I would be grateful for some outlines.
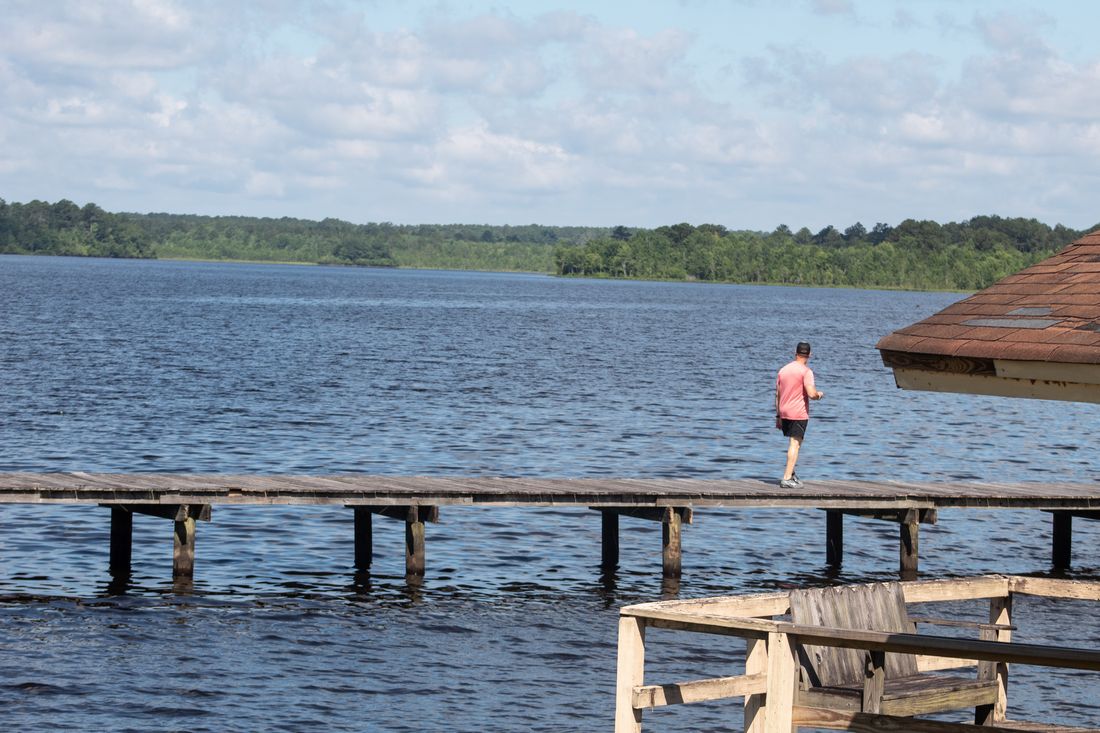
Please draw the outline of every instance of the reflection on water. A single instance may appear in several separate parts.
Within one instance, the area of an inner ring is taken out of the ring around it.
[[[899,392],[872,347],[878,337],[957,300],[960,295],[560,280],[531,276],[4,257],[0,261],[0,470],[162,471],[590,476],[778,477],[786,447],[769,420],[774,373],[799,339],[813,342],[818,382],[829,395],[815,410],[798,472],[807,478],[1095,481],[1094,406]],[[600,514],[582,508],[442,507],[440,524],[426,527],[427,574],[419,585],[404,578],[404,523],[376,520],[371,572],[354,570],[353,513],[341,507],[215,507],[213,521],[197,527],[195,579],[187,588],[171,582],[171,522],[146,516],[135,518],[132,576],[114,579],[108,574],[109,511],[100,507],[0,506],[0,617],[6,641],[0,665],[0,721],[12,729],[252,731],[584,730],[609,726],[613,706],[616,612],[625,603],[896,577],[898,537],[894,523],[847,517],[843,568],[825,565],[824,512],[771,509],[748,511],[700,510],[683,530],[683,579],[662,582],[660,525],[623,517],[618,568],[600,568]],[[1046,572],[1050,561],[1050,518],[1039,512],[955,510],[920,528],[921,570],[926,575]],[[1096,724],[1087,676],[1014,667],[1010,714]],[[690,679],[716,664],[737,670],[737,645],[654,633],[654,679]],[[1059,642],[1068,628],[1090,644],[1100,633],[1088,608],[1020,598],[1018,640]],[[726,730],[737,706],[717,704],[655,711],[646,730]],[[1093,523],[1077,523],[1073,577],[1097,577]]]

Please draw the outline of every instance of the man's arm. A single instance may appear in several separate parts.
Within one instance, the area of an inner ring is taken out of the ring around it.
[[[782,420],[780,414],[780,395],[778,383],[775,392],[775,423],[776,429],[782,429]]]
[[[808,372],[804,379],[804,387],[807,394],[810,399],[817,400],[821,399],[824,395],[824,393],[816,389],[814,378],[812,372]]]

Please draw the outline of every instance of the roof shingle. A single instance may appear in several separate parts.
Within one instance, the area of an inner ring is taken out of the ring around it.
[[[879,350],[945,356],[1100,364],[1100,229],[1079,239],[1051,257],[1005,278],[985,289],[946,308],[928,318],[883,337],[876,346]],[[970,326],[968,321],[984,321]]]

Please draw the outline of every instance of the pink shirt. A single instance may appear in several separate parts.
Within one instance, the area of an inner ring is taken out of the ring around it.
[[[779,398],[779,414],[781,418],[792,420],[803,420],[809,418],[809,392],[815,391],[814,376],[812,370],[806,365],[796,360],[787,364],[778,372],[776,384]]]

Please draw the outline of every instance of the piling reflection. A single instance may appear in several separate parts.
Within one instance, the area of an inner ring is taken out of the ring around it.
[[[663,577],[661,582],[660,595],[661,600],[670,600],[678,598],[680,592],[681,584],[680,578],[672,577]]]
[[[609,608],[615,604],[617,599],[619,584],[619,578],[615,568],[611,568],[601,565],[599,567],[598,584],[595,589],[597,595],[602,601],[604,608]]]
[[[187,576],[181,576],[173,579],[172,584],[172,592],[176,595],[190,595],[194,593],[194,582],[193,577]]]
[[[352,576],[352,582],[348,588],[354,600],[365,600],[370,597],[373,587],[371,575],[369,571],[360,569],[355,571]]]
[[[112,573],[110,579],[106,585],[103,594],[109,596],[117,596],[126,595],[133,585],[132,575],[128,572],[124,573]]]
[[[408,601],[412,604],[419,604],[423,599],[423,587],[424,575],[407,575],[405,579],[406,581],[403,590],[403,594]]]

